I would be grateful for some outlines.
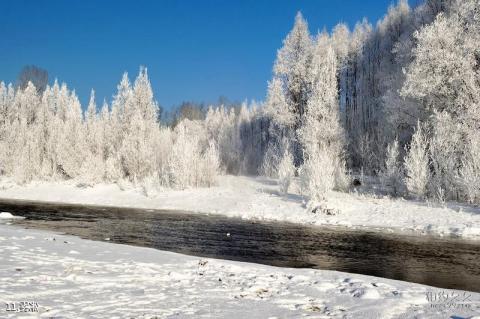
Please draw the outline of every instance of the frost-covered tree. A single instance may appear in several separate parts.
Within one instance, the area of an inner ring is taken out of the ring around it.
[[[430,140],[430,153],[433,171],[429,192],[440,200],[451,199],[467,199],[472,201],[472,189],[468,187],[479,173],[475,170],[477,166],[469,150],[475,150],[475,146],[467,147],[472,139],[477,139],[480,134],[480,78],[478,70],[480,52],[479,43],[480,20],[478,16],[478,0],[467,0],[465,1],[451,1],[446,7],[445,11],[438,14],[433,23],[424,27],[414,34],[418,44],[412,51],[414,59],[406,71],[406,82],[402,89],[402,95],[417,100],[419,105],[429,115],[428,122],[432,128]]]
[[[218,147],[218,149],[222,164],[227,172],[235,174],[239,172],[242,154],[241,155],[242,147],[240,137],[240,124],[236,119],[235,109],[226,109],[223,105],[214,109],[211,106],[207,112],[205,123],[206,127],[207,140],[213,140]]]
[[[133,90],[129,90],[128,83],[124,84],[125,80],[122,80],[118,97],[118,110],[124,109],[124,114],[119,116],[123,120],[123,138],[121,142],[120,153],[121,165],[124,171],[125,176],[132,181],[137,182],[152,174],[155,163],[153,160],[155,151],[150,142],[152,139],[152,133],[158,129],[157,119],[158,105],[154,100],[150,82],[148,78],[147,69],[141,68],[134,85]],[[122,100],[120,104],[120,93]]]
[[[447,17],[443,14],[439,14],[434,23],[424,28],[416,34],[418,44],[413,52],[415,57],[414,62],[408,67],[407,79],[402,91],[404,95],[415,98],[421,101],[425,107],[431,110],[446,111],[454,117],[459,117],[468,113],[468,109],[480,101],[480,95],[478,75],[476,50],[471,48],[470,39],[464,36],[465,29],[460,20],[455,17]]]
[[[283,154],[285,150],[283,149],[285,145],[284,140],[288,139],[292,140],[296,138],[294,127],[295,127],[299,115],[294,112],[293,105],[287,101],[287,97],[284,90],[282,81],[278,78],[275,78],[269,83],[267,95],[267,100],[265,106],[265,113],[272,119],[269,128],[269,132],[271,136],[269,142],[268,149],[263,159],[262,168],[262,173],[270,177],[277,177],[278,175],[279,166]]]
[[[369,174],[377,174],[385,162],[386,147],[397,137],[402,149],[408,144],[413,134],[418,120],[425,121],[430,115],[425,109],[414,97],[401,94],[407,76],[406,72],[414,57],[412,53],[417,44],[417,40],[414,36],[415,32],[433,21],[438,13],[447,10],[449,0],[429,0],[412,9],[405,0],[399,0],[396,4],[391,6],[386,14],[377,24],[374,28],[365,21],[356,25],[351,37],[351,43],[343,72],[340,72],[340,109],[345,112],[345,126],[348,139],[348,162],[352,169],[358,170],[363,167]],[[368,141],[369,147],[359,147],[366,145],[361,141]],[[361,153],[367,148],[370,154]]]
[[[277,148],[270,153],[276,153],[281,154],[280,146],[281,140],[285,137],[291,140],[291,145],[294,158],[296,165],[300,164],[302,160],[301,147],[298,142],[296,134],[301,125],[302,118],[305,112],[310,94],[309,71],[313,48],[313,42],[309,32],[307,23],[299,11],[296,17],[294,26],[283,42],[283,47],[278,51],[276,60],[274,66],[274,76],[269,86],[268,97],[266,103],[267,114],[271,114],[272,124],[270,129],[271,134],[274,138],[270,143],[270,148]]]
[[[152,126],[150,126],[144,120],[139,112],[135,112],[131,120],[128,130],[125,134],[120,151],[121,165],[125,175],[131,182],[140,182],[146,177],[152,174],[154,167],[154,151],[149,143]]]
[[[135,106],[135,110],[138,110],[145,121],[153,123],[157,121],[159,108],[158,104],[154,98],[153,93],[148,75],[147,68],[141,67],[139,74],[136,79],[134,84],[133,91],[133,100],[132,102]],[[126,102],[126,107],[128,104],[128,99]]]
[[[313,147],[309,155],[305,160],[304,164],[300,167],[299,171],[301,191],[303,195],[307,197],[312,202],[318,202],[326,199],[328,192],[332,190],[335,186],[335,167],[339,164],[334,162],[334,158],[333,154],[329,153],[329,149],[319,151]]]
[[[365,84],[363,77],[366,71],[363,61],[363,52],[366,42],[372,31],[371,25],[364,19],[361,23],[357,23],[351,35],[351,40],[347,59],[344,63],[343,72],[339,73],[339,96],[340,108],[343,113],[343,121],[347,136],[349,141],[348,148],[350,166],[354,167],[369,168],[373,166],[374,160],[374,153],[370,143],[371,139],[365,129],[363,118],[365,114],[362,108],[362,90]]]
[[[311,96],[308,102],[302,125],[299,131],[299,135],[305,160],[305,167],[301,171],[302,185],[311,199],[317,200],[325,196],[325,194],[336,186],[342,189],[345,185],[345,167],[343,159],[344,133],[340,123],[338,101],[336,56],[329,39],[328,35],[323,33],[318,37],[309,73],[311,88]],[[306,190],[307,187],[314,187],[314,189]],[[317,177],[324,175],[321,179]]]
[[[329,147],[341,149],[343,141],[343,132],[339,120],[338,97],[337,93],[336,78],[337,71],[335,53],[329,41],[328,35],[322,33],[318,38],[312,63],[312,67],[309,70],[309,75],[311,86],[311,96],[306,107],[305,115],[302,119],[302,126],[299,131],[300,140],[303,146],[303,150],[308,156],[311,147],[325,148]]]
[[[18,110],[18,119],[25,120],[27,125],[34,123],[37,119],[39,109],[40,99],[36,89],[32,82],[28,82],[25,88],[18,93],[15,97],[14,103],[17,105],[13,106]]]
[[[132,94],[133,94],[133,90],[127,73],[125,72],[122,76],[121,80],[117,87],[117,92],[114,97],[112,104],[112,111],[121,123],[121,125],[128,125],[128,122],[133,115],[134,108]]]
[[[0,140],[3,135],[1,134],[4,133],[4,128],[1,124],[6,124],[12,121],[15,115],[15,110],[13,105],[15,96],[13,84],[5,85],[5,82],[0,82]]]
[[[480,204],[480,137],[480,133],[475,136],[470,138],[466,145],[465,144],[465,149],[461,164],[462,164],[459,174],[459,180],[461,188],[467,199],[470,203]]]
[[[209,141],[208,146],[204,152],[202,160],[203,160],[203,167],[201,170],[203,174],[201,182],[201,185],[210,186],[216,185],[218,175],[220,171],[220,161],[218,149],[213,141]]]
[[[175,132],[175,138],[172,151],[169,155],[168,166],[168,177],[170,185],[175,188],[182,189],[193,186],[197,186],[198,181],[196,172],[197,172],[200,165],[200,159],[199,161],[200,152],[198,145],[198,137],[187,135],[184,125],[177,125]]]
[[[416,130],[413,136],[405,158],[404,166],[405,172],[406,186],[409,193],[416,197],[421,198],[425,197],[427,189],[427,186],[430,180],[429,154],[428,147],[428,137],[423,126],[418,122]]]
[[[287,147],[285,150],[281,160],[278,166],[278,176],[280,188],[281,193],[286,194],[288,191],[293,179],[295,176],[295,172],[296,170],[293,161],[293,157]]]
[[[383,184],[390,189],[393,195],[398,195],[401,193],[403,184],[403,172],[400,160],[399,148],[399,144],[397,138],[393,142],[388,145],[387,150],[386,158],[383,170],[381,175]]]
[[[480,20],[475,16],[477,0],[468,0],[464,1],[452,1],[449,12],[439,14],[431,25],[426,26],[414,34],[418,44],[413,50],[414,59],[407,70],[406,82],[402,89],[402,95],[418,100],[424,108],[432,114],[433,110],[448,112],[453,118],[471,127],[480,119],[474,115],[479,114],[480,94],[480,84],[478,69],[480,49],[478,45],[480,28]]]
[[[277,143],[279,142],[272,143],[270,142],[264,155],[260,170],[260,173],[265,176],[272,178],[278,178],[279,168],[282,159],[282,155],[284,151],[284,143]]]
[[[85,122],[86,138],[85,138],[89,152],[93,155],[103,157],[102,147],[103,139],[102,139],[101,122],[100,124],[101,119],[97,113],[97,108],[95,98],[95,93],[92,89],[89,102],[85,116]]]
[[[340,69],[343,69],[345,63],[349,53],[350,47],[350,31],[347,25],[342,22],[334,27],[331,38],[333,48],[336,54],[337,60],[337,65],[340,66]]]
[[[275,78],[268,84],[267,101],[265,106],[265,110],[268,115],[272,117],[273,121],[276,126],[275,129],[280,132],[280,136],[285,135],[287,130],[293,128],[298,118],[298,114],[295,114],[293,107],[288,101],[284,91],[283,83],[279,78]]]
[[[432,134],[430,138],[430,154],[433,172],[431,182],[429,185],[431,194],[437,199],[441,201],[448,199],[459,199],[458,174],[459,165],[462,159],[462,151],[464,143],[462,140],[463,132],[461,125],[455,122],[452,117],[447,111],[433,113],[431,118],[432,126]]]
[[[299,11],[296,17],[294,27],[283,42],[283,47],[278,51],[277,58],[274,67],[274,77],[280,80],[285,91],[285,98],[289,104],[288,111],[292,110],[297,117],[297,122],[295,127],[299,126],[298,120],[304,113],[308,99],[308,71],[313,49],[313,43],[309,32],[307,23]]]
[[[0,174],[16,178],[20,183],[35,179],[71,179],[93,183],[104,180],[110,182],[129,181],[150,190],[152,185],[181,188],[210,185],[219,171],[236,174],[260,172],[279,179],[286,190],[292,170],[289,152],[300,177],[302,191],[312,200],[322,200],[333,187],[343,188],[347,183],[345,167],[380,176],[395,193],[400,193],[405,185],[411,195],[478,202],[480,107],[480,20],[478,0],[428,0],[412,9],[405,0],[399,0],[373,28],[365,19],[351,32],[345,24],[336,25],[330,36],[325,32],[316,38],[311,37],[305,19],[298,13],[293,28],[278,51],[265,103],[234,105],[223,102],[206,112],[200,107],[186,105],[171,127],[162,127],[158,120],[159,107],[154,98],[146,69],[141,69],[134,83],[124,74],[110,107],[106,102],[98,115],[93,95],[84,115],[76,94],[56,81],[42,93],[29,83],[19,89],[0,82]]]
[[[59,122],[56,117],[56,103],[60,92],[58,83],[56,80],[52,87],[47,86],[42,96],[39,115],[40,113],[39,125],[41,126],[41,130],[39,133],[39,144],[41,148],[40,154],[41,158],[41,170],[38,172],[42,179],[56,179],[58,170],[57,155],[57,145],[59,140],[60,126],[56,124],[60,123]]]
[[[7,124],[9,121],[8,116],[10,105],[7,100],[7,88],[4,82],[0,82],[0,147],[5,150],[6,145],[4,145],[5,141],[5,137],[7,133],[6,128],[7,130]],[[0,175],[2,172],[2,163],[4,160],[4,155],[0,154]]]
[[[35,179],[47,180],[70,179],[85,184],[94,184],[102,181],[113,182],[129,182],[142,188],[147,195],[161,186],[182,188],[213,185],[220,170],[219,140],[226,151],[224,155],[228,163],[239,161],[242,142],[240,126],[245,127],[250,121],[250,113],[246,108],[241,112],[242,118],[237,119],[234,109],[220,115],[221,128],[218,140],[207,138],[205,121],[195,121],[182,124],[183,130],[173,132],[168,128],[160,127],[158,121],[158,104],[154,99],[146,68],[141,68],[132,88],[126,73],[122,78],[110,109],[105,101],[98,115],[93,89],[85,114],[75,93],[69,90],[66,84],[56,82],[41,93],[30,83],[23,88],[16,88],[0,83],[0,146],[2,150],[0,157],[0,174],[14,178],[18,183],[26,183]],[[227,145],[237,151],[232,153]],[[252,138],[248,133],[246,139]]]
[[[83,122],[83,115],[78,98],[74,92],[69,93],[65,84],[61,87],[65,93],[60,92],[60,97],[62,98],[61,109],[61,117],[57,119],[56,124],[59,128],[59,132],[56,152],[58,169],[60,174],[67,178],[75,178],[81,175],[81,169],[86,151],[85,134]]]
[[[95,122],[97,115],[97,108],[95,98],[95,94],[94,90],[91,90],[90,97],[86,112],[85,119],[87,125],[87,129],[88,129],[88,125],[92,126]],[[90,128],[93,130],[93,127]]]
[[[23,183],[28,182],[36,177],[36,171],[39,171],[41,165],[39,137],[40,120],[39,115],[40,97],[35,87],[30,81],[25,88],[18,91],[13,102],[13,106],[16,111],[16,115],[11,123],[9,130],[12,130],[8,144],[11,149],[10,154],[10,167],[11,173],[17,182]]]
[[[91,182],[95,183],[100,182],[105,178],[105,168],[103,140],[103,135],[101,119],[97,113],[97,108],[95,100],[95,94],[93,90],[91,92],[89,103],[86,111],[84,123],[85,127],[85,136],[86,152],[84,156],[84,161],[81,170],[81,175],[85,182]]]

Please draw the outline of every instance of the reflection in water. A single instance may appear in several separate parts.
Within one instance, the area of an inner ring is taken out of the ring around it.
[[[334,228],[305,226],[287,223],[253,222],[239,219],[179,212],[55,204],[40,204],[31,202],[9,201],[1,200],[0,211],[9,211],[16,215],[26,216],[26,220],[15,220],[14,223],[24,226],[53,230],[94,240],[104,240],[108,237],[112,242],[151,247],[185,254],[252,262],[284,267],[305,267],[343,271],[414,282],[440,287],[476,291],[480,291],[480,244],[457,239],[391,234]]]

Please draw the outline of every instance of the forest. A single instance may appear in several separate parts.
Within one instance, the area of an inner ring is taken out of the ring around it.
[[[219,174],[262,175],[278,179],[279,191],[287,194],[293,183],[298,183],[302,195],[310,201],[328,200],[329,191],[349,191],[357,176],[368,176],[378,181],[391,196],[444,201],[451,200],[480,204],[480,0],[427,0],[412,9],[405,0],[399,0],[375,26],[364,20],[357,23],[351,31],[346,24],[339,24],[330,32],[311,34],[306,20],[298,12],[292,29],[278,51],[264,102],[245,102],[239,106],[219,105],[178,113],[173,122],[159,121],[160,106],[154,97],[146,68],[142,67],[133,83],[125,73],[112,100],[97,104],[93,89],[88,105],[82,106],[75,92],[62,82],[37,88],[31,82],[22,86],[0,82],[0,175],[24,184],[33,181],[73,180],[85,185],[128,182],[148,189],[204,187],[214,186]]]

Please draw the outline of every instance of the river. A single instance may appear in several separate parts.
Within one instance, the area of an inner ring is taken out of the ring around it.
[[[332,227],[324,227],[275,222],[253,221],[224,217],[217,215],[196,214],[187,212],[47,203],[12,200],[0,200],[0,209],[26,218],[10,221],[20,227],[43,229],[78,236],[82,238],[149,247],[191,255],[265,264],[282,267],[298,267],[324,269],[363,274],[430,285],[437,287],[466,290],[480,292],[480,243],[461,239],[388,233]]]

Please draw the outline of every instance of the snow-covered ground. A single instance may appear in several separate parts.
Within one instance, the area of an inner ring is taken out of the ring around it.
[[[424,234],[452,235],[475,239],[480,239],[480,208],[456,203],[440,204],[352,193],[332,192],[323,210],[315,214],[305,208],[303,198],[294,192],[285,196],[280,194],[275,180],[241,176],[221,176],[217,187],[192,189],[179,191],[169,190],[147,192],[127,186],[109,185],[102,184],[91,187],[77,187],[73,182],[53,183],[31,183],[25,186],[19,186],[4,180],[0,184],[0,198],[10,198],[75,203],[166,209],[188,210],[194,212],[220,214],[251,219],[263,219],[315,224],[316,225],[338,225],[350,227],[362,227],[393,231],[413,231]]]
[[[301,317],[324,318],[447,318],[454,315],[458,318],[468,318],[480,314],[480,294],[476,293],[447,290],[398,281],[332,271],[282,268],[245,263],[201,258],[144,248],[85,240],[44,231],[23,229],[6,224],[4,219],[0,226],[0,304],[5,307],[6,303],[34,302],[38,304],[38,312],[33,316],[72,318],[152,318],[254,318],[297,318]],[[442,302],[430,302],[427,297],[436,296],[445,295],[454,303]],[[6,311],[3,307],[0,311],[0,318],[18,318],[20,314]]]

